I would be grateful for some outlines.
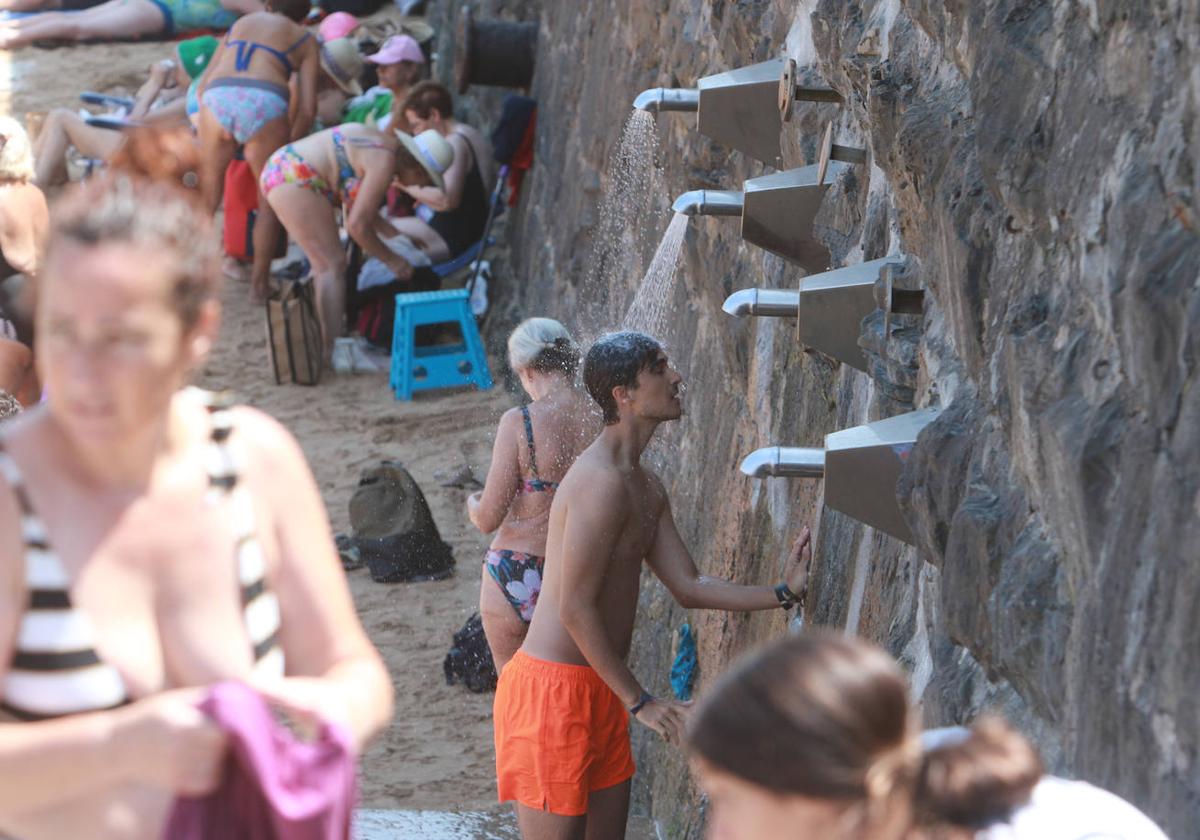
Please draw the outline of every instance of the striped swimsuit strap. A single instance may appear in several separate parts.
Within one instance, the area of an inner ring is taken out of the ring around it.
[[[101,660],[94,648],[94,632],[86,616],[72,604],[69,592],[70,580],[60,559],[52,550],[45,525],[35,512],[17,464],[5,450],[0,435],[0,470],[16,495],[25,545],[25,573],[28,596],[8,673],[0,687],[0,710],[20,720],[36,720],[119,707],[130,702],[125,683],[116,669]],[[248,490],[240,485],[235,454],[229,445],[233,427],[227,403],[216,395],[204,394],[212,429],[206,457],[210,500],[228,499],[232,508],[236,538],[236,570],[245,625],[251,642],[256,671],[283,675],[284,659],[279,641],[280,611],[278,601],[267,585],[265,559],[258,539],[252,500]]]
[[[281,618],[278,600],[267,584],[265,557],[259,539],[252,495],[240,480],[236,453],[229,444],[234,431],[231,409],[232,401],[225,395],[195,390],[203,396],[211,421],[208,471],[210,492],[214,499],[224,497],[231,504],[235,537],[236,568],[245,625],[251,642],[256,670],[283,675],[284,659],[279,637]]]
[[[69,592],[69,577],[60,559],[52,549],[44,523],[33,508],[21,470],[6,450],[0,435],[0,469],[17,500],[24,545],[25,578],[27,599],[18,627],[14,650],[0,695],[0,710],[18,720],[39,720],[71,714],[116,708],[130,702],[124,681],[117,670],[100,659],[94,647],[92,628],[85,615],[73,606]]]

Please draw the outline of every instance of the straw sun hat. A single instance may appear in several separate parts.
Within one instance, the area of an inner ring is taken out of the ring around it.
[[[440,189],[444,187],[443,173],[454,163],[454,149],[444,137],[435,129],[428,129],[415,136],[396,129],[395,134],[407,150],[421,165],[431,177],[435,186]]]
[[[345,93],[359,97],[363,92],[358,80],[363,70],[363,60],[356,43],[351,38],[338,38],[320,45],[320,63],[325,71]]]

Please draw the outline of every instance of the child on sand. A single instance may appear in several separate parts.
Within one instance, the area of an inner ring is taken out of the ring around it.
[[[659,424],[682,417],[681,380],[659,343],[642,333],[626,332],[603,336],[590,348],[584,363],[584,385],[602,410],[605,426],[599,437],[579,456],[559,486],[550,512],[542,593],[525,641],[500,676],[494,707],[497,768],[500,801],[515,801],[521,831],[526,840],[570,840],[584,836],[620,840],[624,835],[634,768],[627,725],[630,715],[674,745],[682,742],[687,705],[649,695],[626,664],[635,620],[643,562],[651,569],[683,607],[744,611],[769,609],[793,603],[805,580],[809,539],[806,528],[794,547],[779,586],[741,585],[699,574],[678,533],[662,481],[640,463],[642,455]]]
[[[485,488],[468,499],[468,512],[472,523],[484,533],[496,532],[485,558],[480,596],[480,615],[497,671],[501,670],[521,645],[539,597],[544,566],[547,525],[552,500],[562,478],[583,449],[595,440],[601,426],[594,406],[575,384],[580,351],[563,324],[548,318],[532,318],[520,323],[507,340],[510,365],[533,402],[505,413],[499,422]]]

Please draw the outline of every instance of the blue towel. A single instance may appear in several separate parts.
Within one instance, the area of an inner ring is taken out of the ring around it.
[[[697,659],[695,639],[689,624],[685,623],[680,627],[678,651],[670,673],[670,680],[673,692],[677,698],[683,701],[691,700],[697,665]]]

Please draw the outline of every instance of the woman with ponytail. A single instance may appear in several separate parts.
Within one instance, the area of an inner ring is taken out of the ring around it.
[[[1047,776],[1035,748],[1001,719],[984,717],[971,727],[919,732],[903,671],[884,651],[854,638],[813,633],[779,640],[746,657],[719,680],[692,717],[688,742],[701,787],[709,798],[708,836],[713,840],[803,840],[1084,840],[1165,840],[1165,835],[1146,817],[1120,798],[1087,784]]]
[[[472,523],[483,533],[496,532],[483,567],[480,603],[481,618],[498,672],[523,643],[540,591],[550,507],[557,486],[579,454],[595,439],[602,425],[592,402],[575,384],[581,352],[563,324],[548,318],[530,318],[518,325],[508,340],[509,363],[532,402],[503,414],[495,438],[491,464],[484,489],[468,498],[468,513]]]

